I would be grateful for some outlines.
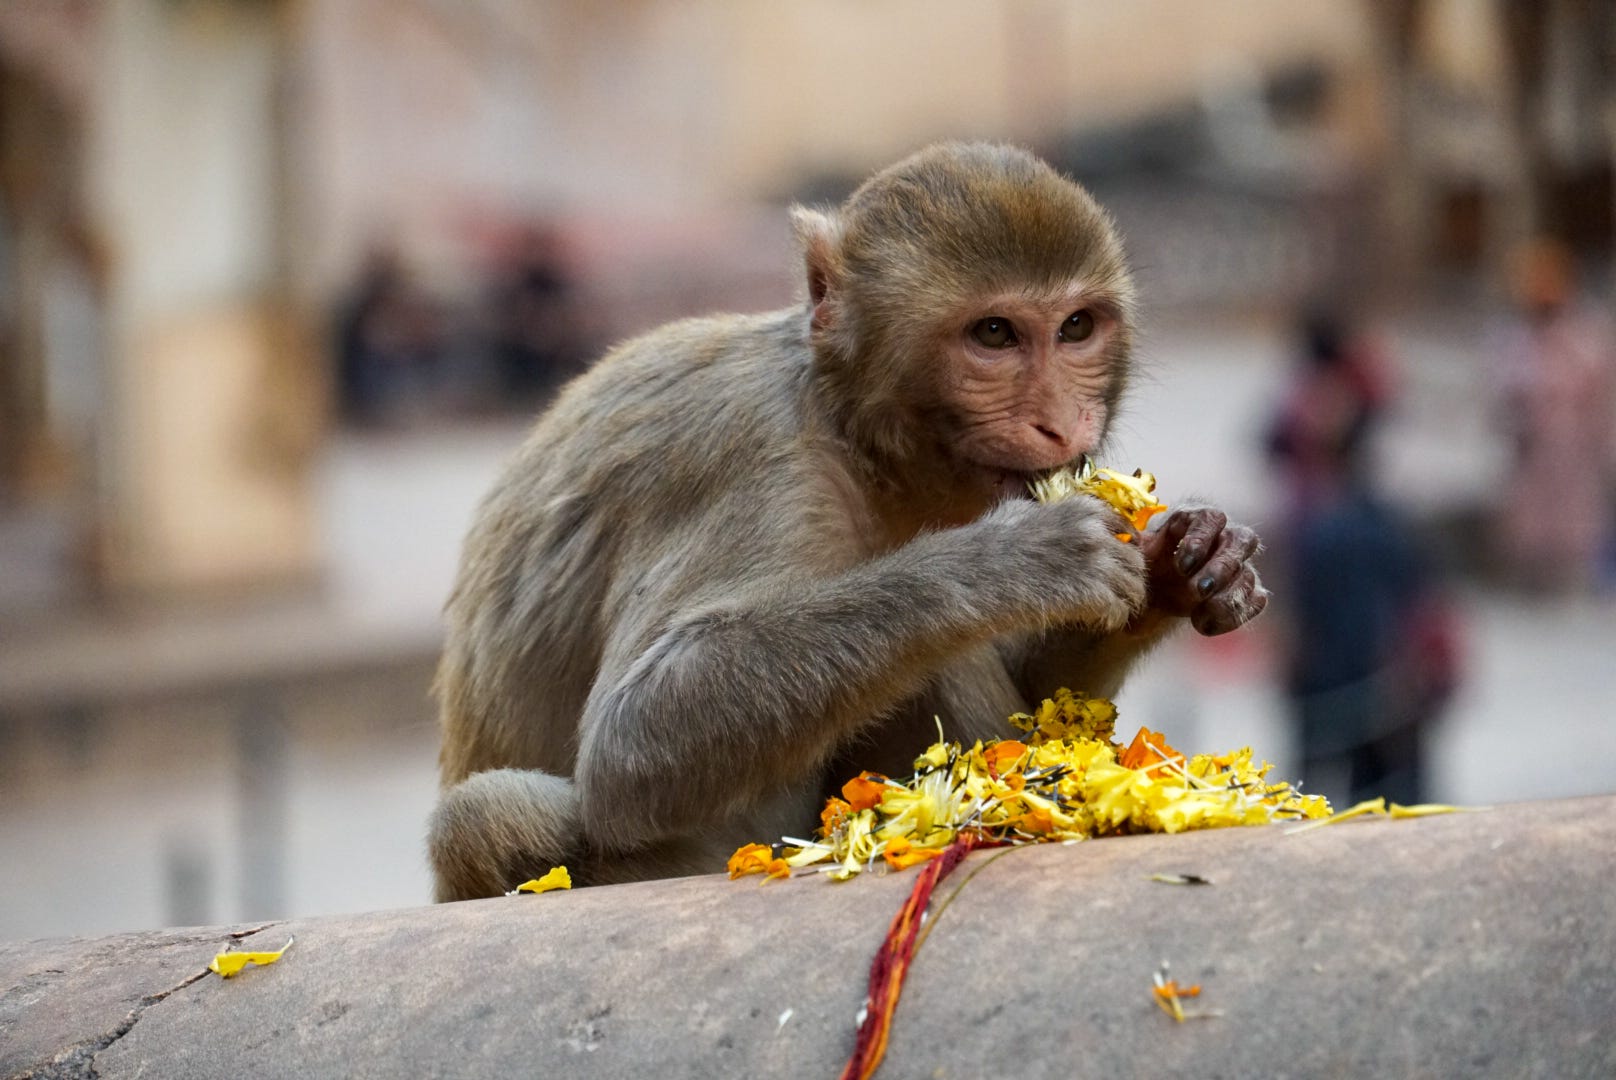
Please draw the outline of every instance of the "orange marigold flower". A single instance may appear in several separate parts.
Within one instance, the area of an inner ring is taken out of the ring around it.
[[[1167,743],[1163,734],[1152,732],[1142,727],[1133,741],[1117,759],[1119,765],[1129,769],[1146,770],[1162,765],[1165,761],[1174,759],[1183,760],[1183,755]]]
[[[1028,809],[1024,815],[1016,822],[1017,827],[1027,832],[1043,834],[1050,832],[1054,826],[1053,819],[1049,811],[1041,807],[1034,806]]]
[[[856,812],[871,808],[880,804],[886,790],[886,778],[880,774],[869,772],[865,772],[843,785],[842,792],[850,811]]]
[[[767,845],[759,843],[752,843],[743,846],[735,851],[728,861],[727,868],[731,880],[749,874],[768,872],[773,850]]]
[[[775,857],[773,850],[770,846],[758,843],[751,843],[741,847],[730,857],[727,867],[731,879],[756,873],[764,874],[767,879],[778,879],[790,876],[791,867],[784,858]]]
[[[1027,747],[1023,742],[1012,740],[1004,740],[985,748],[983,752],[984,758],[995,775],[1001,775],[1009,769],[1027,753]]]
[[[852,811],[850,804],[841,798],[831,797],[826,802],[820,816],[821,824],[820,835],[829,838],[841,825]]]

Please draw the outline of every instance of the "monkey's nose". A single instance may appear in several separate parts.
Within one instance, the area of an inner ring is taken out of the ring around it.
[[[1042,436],[1063,451],[1069,451],[1072,447],[1071,437],[1055,429],[1042,424],[1033,424],[1034,429]]]

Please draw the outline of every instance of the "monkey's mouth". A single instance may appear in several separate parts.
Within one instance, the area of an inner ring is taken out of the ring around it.
[[[1038,481],[1065,475],[1073,480],[1081,480],[1091,475],[1095,468],[1093,460],[1086,453],[1067,464],[1048,469],[1024,470],[995,469],[993,485],[995,497],[999,502],[1014,499],[1036,500],[1035,487]]]

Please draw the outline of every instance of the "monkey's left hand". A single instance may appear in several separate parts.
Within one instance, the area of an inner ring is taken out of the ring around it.
[[[1211,507],[1173,510],[1159,528],[1136,537],[1147,560],[1148,594],[1146,609],[1135,622],[1139,630],[1165,616],[1187,616],[1198,633],[1212,637],[1235,629],[1257,616],[1270,600],[1251,561],[1262,545],[1258,536],[1250,527],[1229,524],[1225,514]]]

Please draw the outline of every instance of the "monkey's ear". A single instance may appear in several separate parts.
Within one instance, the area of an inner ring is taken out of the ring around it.
[[[840,283],[841,271],[841,223],[833,213],[816,210],[801,206],[793,206],[790,211],[790,218],[794,232],[804,254],[810,303],[814,306],[816,320],[822,318],[820,308],[827,297]]]

